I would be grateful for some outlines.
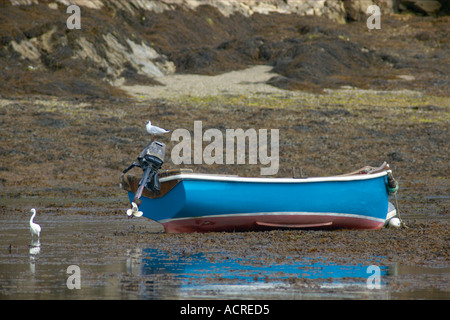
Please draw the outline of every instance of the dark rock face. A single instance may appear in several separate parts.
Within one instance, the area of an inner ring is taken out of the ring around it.
[[[268,82],[283,89],[321,91],[325,88],[337,88],[344,86],[379,89],[416,89],[441,93],[448,92],[448,64],[444,61],[448,51],[448,16],[435,18],[389,15],[393,10],[419,7],[419,1],[410,1],[406,8],[403,2],[366,0],[337,2],[342,7],[315,7],[309,2],[274,1],[255,3],[249,7],[238,6],[238,1],[232,2],[236,6],[224,7],[222,2],[210,1],[211,5],[191,6],[193,2],[175,1],[146,2],[102,1],[84,1],[81,13],[81,29],[68,30],[66,6],[58,2],[52,4],[36,2],[32,5],[13,5],[7,1],[0,2],[0,93],[104,96],[124,94],[114,85],[127,84],[159,85],[158,78],[175,72],[205,74],[211,75],[244,68],[250,65],[269,64],[279,75]],[[382,13],[382,30],[369,32],[366,23],[366,7],[374,3],[380,6]],[[303,16],[312,13],[330,17],[330,8],[350,22],[343,24],[323,17]],[[432,4],[421,6],[431,13]],[[438,14],[447,7],[441,4]]]
[[[442,0],[399,0],[399,8],[403,10],[408,10],[420,14],[429,15],[448,14],[448,1]]]

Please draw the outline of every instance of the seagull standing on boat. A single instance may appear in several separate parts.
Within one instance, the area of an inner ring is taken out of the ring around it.
[[[159,135],[170,132],[171,131],[166,130],[156,126],[152,125],[150,120],[147,120],[146,127],[147,132],[152,135],[153,135],[153,141],[155,140],[157,135]]]
[[[37,224],[33,222],[33,220],[36,215],[36,209],[32,208],[31,210],[32,216],[30,220],[30,230],[32,238],[35,234],[38,238],[40,237],[40,233],[41,229],[40,225]]]

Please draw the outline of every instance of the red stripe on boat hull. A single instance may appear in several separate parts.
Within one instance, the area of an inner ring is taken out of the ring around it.
[[[244,215],[226,216],[205,217],[182,219],[173,220],[162,223],[167,233],[202,232],[225,232],[252,231],[258,231],[278,229],[336,229],[340,228],[349,229],[381,229],[385,222],[368,219],[348,216],[308,215],[253,215],[248,216]]]

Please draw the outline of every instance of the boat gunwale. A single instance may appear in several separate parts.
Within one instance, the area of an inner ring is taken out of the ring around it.
[[[224,182],[241,182],[264,183],[299,183],[322,182],[329,182],[352,181],[366,180],[386,176],[388,172],[385,171],[371,174],[364,174],[341,176],[316,177],[298,178],[275,178],[253,177],[246,177],[232,176],[208,174],[188,173],[190,174],[179,174],[166,177],[160,178],[160,182],[165,182],[173,180],[200,180]]]

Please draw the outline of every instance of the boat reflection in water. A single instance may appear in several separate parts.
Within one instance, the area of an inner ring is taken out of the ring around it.
[[[242,299],[300,299],[307,298],[319,299],[328,298],[339,299],[343,298],[360,299],[389,299],[386,277],[388,273],[388,267],[382,266],[369,268],[370,264],[344,265],[325,260],[305,259],[301,262],[288,259],[282,263],[270,262],[252,257],[240,258],[230,258],[224,253],[197,253],[188,255],[182,252],[171,252],[148,248],[133,250],[129,255],[127,262],[128,272],[140,276],[141,282],[137,284],[139,296],[146,299],[203,298],[222,299],[227,298]],[[378,274],[379,280],[373,279]]]

